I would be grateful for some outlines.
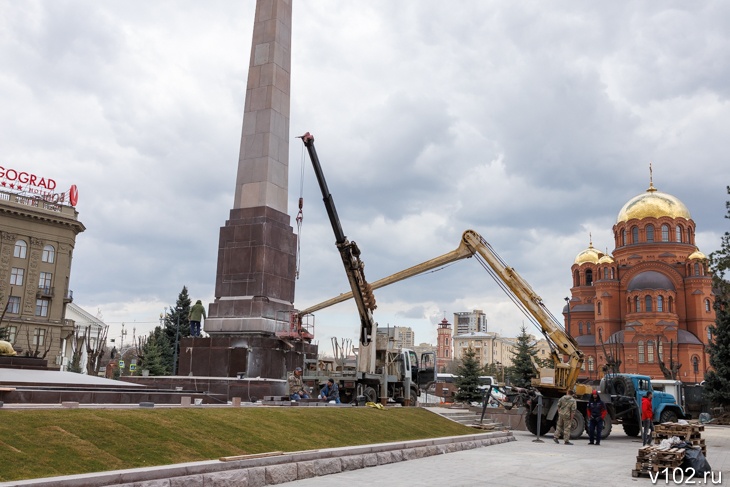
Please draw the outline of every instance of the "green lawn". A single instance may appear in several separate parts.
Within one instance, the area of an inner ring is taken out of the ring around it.
[[[8,481],[215,459],[219,457],[280,451],[294,451],[470,434],[475,431],[419,408],[396,408],[381,410],[371,408],[271,407],[265,408],[209,408],[116,410],[108,409],[0,410],[0,481]]]

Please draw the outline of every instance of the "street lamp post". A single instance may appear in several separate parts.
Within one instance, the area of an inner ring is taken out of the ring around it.
[[[177,313],[176,331],[174,348],[173,367],[173,376],[177,376],[177,367],[178,347],[179,335],[180,317],[180,313],[181,309],[179,306],[175,308]]]

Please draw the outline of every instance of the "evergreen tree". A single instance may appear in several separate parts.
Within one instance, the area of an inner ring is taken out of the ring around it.
[[[536,356],[536,349],[532,341],[532,337],[528,335],[524,324],[521,329],[521,333],[517,338],[517,344],[516,349],[513,353],[512,367],[509,368],[509,375],[511,379],[512,385],[525,388],[531,386],[531,379],[536,377],[536,373],[533,364],[533,360]]]
[[[710,265],[713,272],[713,283],[715,296],[714,307],[716,318],[715,326],[710,327],[712,338],[708,348],[710,364],[713,369],[708,371],[705,376],[705,395],[712,402],[725,407],[730,406],[730,283],[727,278],[730,270],[730,232],[726,231],[721,239],[721,249],[710,254]],[[725,218],[730,219],[730,200],[726,204],[727,214]],[[730,185],[726,190],[730,195]]]
[[[182,290],[179,294],[176,305],[171,307],[165,318],[165,333],[168,339],[170,349],[169,360],[169,369],[171,375],[174,368],[172,363],[174,356],[174,348],[177,340],[178,354],[179,359],[179,337],[186,337],[190,335],[190,326],[188,317],[191,306],[191,301],[186,286],[183,286]],[[176,330],[178,334],[176,341]],[[179,319],[179,329],[178,326],[178,317]]]
[[[136,374],[141,375],[143,369],[148,370],[150,375],[155,376],[171,375],[172,371],[173,347],[162,327],[158,326],[150,334],[142,347],[141,360],[140,368],[139,366]]]
[[[470,347],[464,351],[460,364],[457,369],[455,384],[458,389],[455,397],[456,401],[464,402],[481,401],[483,394],[479,387],[479,377],[482,371],[477,360],[475,351]]]

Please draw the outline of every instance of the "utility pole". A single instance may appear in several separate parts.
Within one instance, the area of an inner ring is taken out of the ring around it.
[[[179,335],[180,317],[180,313],[182,309],[179,305],[175,308],[177,313],[176,331],[174,348],[173,369],[173,376],[177,376],[177,367],[178,347]]]

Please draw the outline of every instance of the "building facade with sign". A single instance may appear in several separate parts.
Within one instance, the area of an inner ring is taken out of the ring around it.
[[[591,242],[588,248],[578,254],[571,268],[572,280],[571,296],[563,312],[566,329],[576,340],[585,355],[583,377],[596,380],[601,377],[605,366],[615,363],[621,372],[645,374],[657,379],[674,378],[687,382],[700,382],[710,364],[706,349],[715,319],[711,275],[708,269],[706,257],[695,244],[696,226],[687,207],[677,197],[658,191],[651,182],[648,190],[628,201],[620,211],[613,229],[614,248],[611,254],[596,250]]]
[[[65,306],[74,299],[69,285],[71,266],[76,236],[85,230],[74,207],[69,205],[69,196],[76,200],[77,194],[74,186],[68,194],[52,194],[49,190],[52,180],[0,167],[0,262],[0,301],[6,310],[0,328],[3,338],[12,344],[20,356],[40,357],[46,359],[50,368],[60,369],[63,359],[62,343],[73,331],[73,326],[65,321]]]

